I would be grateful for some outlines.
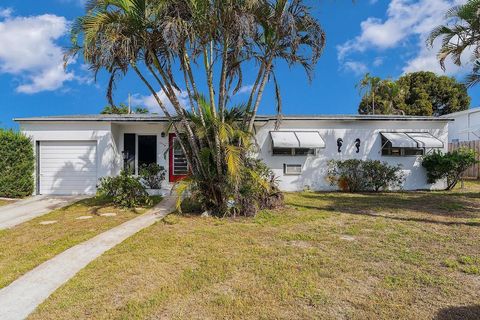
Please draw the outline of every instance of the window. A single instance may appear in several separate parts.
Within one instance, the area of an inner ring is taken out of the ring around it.
[[[287,175],[300,175],[302,171],[302,165],[300,164],[284,164],[284,174]]]
[[[273,155],[293,156],[316,155],[315,154],[315,149],[309,148],[275,148],[274,146],[273,151]]]
[[[298,148],[294,149],[294,154],[297,155],[314,155],[315,153],[315,149],[303,148]]]
[[[153,163],[157,163],[157,136],[153,135],[138,135],[138,164],[139,168],[145,165],[148,165]]]
[[[384,137],[382,135],[382,156],[414,156],[423,155],[424,153],[424,149],[420,148],[404,147],[405,148],[397,147],[392,147],[392,143]]]
[[[175,137],[173,145],[173,174],[176,176],[188,175],[188,166],[186,157],[178,141],[178,137]]]
[[[187,159],[175,134],[170,132],[169,137],[169,181],[172,182],[178,181],[186,177],[189,173],[189,169]]]

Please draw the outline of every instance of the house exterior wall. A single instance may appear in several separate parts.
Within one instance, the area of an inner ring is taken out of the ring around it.
[[[256,127],[256,139],[259,146],[258,157],[264,160],[280,180],[280,188],[285,191],[300,191],[307,188],[314,190],[335,190],[335,186],[330,186],[326,179],[328,160],[364,159],[373,159],[385,161],[392,165],[401,164],[406,175],[406,180],[404,186],[405,190],[444,188],[443,183],[432,185],[426,183],[425,171],[421,165],[421,156],[395,157],[381,155],[381,131],[404,132],[427,131],[444,142],[446,152],[448,137],[448,121],[378,121],[364,120],[360,121],[320,120],[284,120],[278,130],[286,130],[319,131],[326,143],[326,148],[319,149],[316,155],[300,156],[272,156],[272,144],[269,132],[274,130],[274,121],[257,122]],[[133,133],[139,135],[157,135],[157,163],[169,171],[168,150],[168,135],[166,123],[131,122],[117,123],[88,121],[48,122],[22,121],[21,128],[24,133],[32,138],[34,144],[38,141],[96,141],[97,147],[97,173],[98,177],[117,175],[120,171],[123,165],[122,153],[125,133]],[[283,175],[283,164],[302,164],[302,171],[301,175]],[[336,142],[339,137],[343,139],[342,153],[338,153]],[[354,142],[358,137],[361,141],[360,153],[356,153]],[[165,187],[171,187],[166,181]],[[162,132],[166,133],[163,138]]]
[[[448,127],[447,122],[427,121],[334,121],[319,120],[315,121],[311,120],[295,121],[283,121],[279,130],[314,130],[319,131],[326,143],[326,148],[318,150],[316,155],[300,156],[282,156],[272,155],[272,144],[269,132],[274,130],[274,121],[257,125],[257,142],[260,148],[258,157],[264,160],[278,178],[280,182],[280,189],[286,191],[298,191],[306,189],[317,190],[335,190],[337,186],[331,186],[326,179],[329,160],[365,159],[381,160],[393,165],[401,164],[406,177],[404,189],[408,190],[425,189],[436,189],[445,187],[443,182],[435,185],[427,184],[425,171],[421,164],[421,156],[394,157],[381,155],[381,141],[380,132],[384,131],[407,132],[413,132],[418,131],[429,132],[444,142],[444,151],[447,151],[447,145]],[[302,171],[301,175],[285,175],[283,171],[284,164],[302,164]],[[343,139],[342,153],[338,153],[336,141],[339,137]],[[354,142],[358,137],[361,141],[360,153],[356,153]]]
[[[120,153],[124,150],[124,135],[129,133],[137,135],[137,140],[136,147],[137,145],[136,168],[138,165],[138,135],[155,135],[157,138],[157,163],[165,168],[168,173],[169,168],[168,153],[168,129],[167,124],[163,123],[120,123],[111,125],[115,132],[113,136],[118,142],[119,151]],[[114,170],[115,174],[119,173],[122,166],[120,166]],[[161,132],[165,133],[163,138]],[[121,153],[119,157],[122,159]]]
[[[32,139],[34,147],[37,141],[96,141],[97,151],[96,155],[97,175],[97,179],[106,176],[111,176],[117,174],[121,164],[121,155],[113,137],[112,132],[112,124],[107,122],[51,122],[47,123],[43,122],[25,122],[21,123],[21,131]],[[37,173],[34,178],[37,179]]]
[[[468,141],[480,140],[480,108],[477,108],[446,115],[444,116],[455,120],[449,124],[449,136],[448,138],[449,142]],[[473,130],[466,130],[470,128]]]

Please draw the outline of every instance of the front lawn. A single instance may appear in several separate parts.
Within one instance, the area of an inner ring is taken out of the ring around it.
[[[124,210],[112,207],[106,200],[94,198],[79,201],[73,204],[19,225],[11,229],[0,230],[0,288],[4,287],[23,274],[60,253],[73,246],[89,239],[128,220],[134,218],[148,209],[130,210]],[[114,213],[116,216],[101,216],[102,213]],[[77,220],[77,217],[91,216],[93,218]],[[158,203],[161,199],[155,196],[154,203]],[[51,224],[42,225],[41,222],[55,222]]]
[[[313,319],[480,319],[479,295],[480,289],[480,183],[467,183],[468,189],[449,192],[388,193],[382,194],[309,193],[287,194],[287,208],[277,211],[264,211],[254,219],[234,220],[173,215],[130,238],[89,265],[38,308],[30,319]]]

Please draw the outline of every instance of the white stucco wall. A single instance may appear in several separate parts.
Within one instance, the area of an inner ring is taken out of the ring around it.
[[[385,161],[392,165],[401,164],[406,177],[404,189],[409,190],[443,188],[443,182],[433,186],[426,183],[425,171],[421,165],[421,156],[395,157],[381,155],[381,138],[379,133],[383,131],[412,132],[416,131],[429,132],[443,141],[445,146],[444,151],[447,151],[448,122],[418,121],[349,121],[303,120],[305,121],[284,121],[278,130],[315,130],[320,132],[326,143],[326,148],[319,150],[316,155],[300,156],[272,156],[272,147],[269,132],[275,129],[273,121],[257,127],[257,141],[260,147],[260,156],[274,172],[280,181],[280,188],[285,191],[298,191],[307,188],[314,190],[334,190],[337,186],[331,187],[326,178],[328,160],[364,159],[371,159]],[[302,164],[302,175],[284,175],[283,164]],[[338,153],[336,141],[339,137],[343,139],[342,153]],[[356,154],[355,141],[358,137],[361,141],[360,152]]]
[[[476,108],[468,110],[459,112],[445,115],[444,116],[455,120],[449,124],[449,142],[458,141],[469,141],[480,140],[480,108]],[[467,130],[470,128],[472,130]]]
[[[373,121],[301,120],[289,120],[283,121],[280,130],[314,130],[320,132],[326,143],[326,148],[319,150],[316,155],[302,156],[273,156],[269,132],[274,130],[274,121],[260,122],[256,125],[257,134],[256,139],[260,148],[258,156],[263,159],[279,178],[281,189],[285,191],[297,191],[308,188],[315,190],[330,190],[335,189],[326,180],[327,164],[330,159],[343,160],[352,158],[365,159],[376,159],[385,161],[392,165],[401,164],[406,175],[406,179],[404,187],[407,190],[443,188],[443,182],[433,186],[426,183],[425,171],[421,166],[421,157],[417,156],[401,157],[382,156],[380,132],[385,131],[412,132],[416,131],[429,132],[444,142],[446,152],[448,137],[448,121]],[[168,138],[167,125],[163,123],[130,122],[126,123],[93,122],[48,122],[22,121],[21,126],[22,131],[33,139],[34,146],[36,141],[96,141],[97,147],[97,178],[118,174],[123,164],[122,156],[124,133],[130,133],[141,135],[157,135],[157,163],[165,167],[168,181]],[[302,164],[302,174],[294,176],[283,175],[283,164]],[[336,142],[338,138],[343,138],[342,152],[338,154]],[[359,137],[361,141],[360,153],[356,153],[354,142]],[[165,137],[161,136],[161,132],[165,132]],[[167,182],[164,187],[169,187]]]
[[[112,135],[111,124],[107,122],[21,122],[21,130],[32,139],[34,147],[37,141],[96,141],[97,151],[97,178],[114,175],[118,172],[117,168],[121,165],[121,156]]]

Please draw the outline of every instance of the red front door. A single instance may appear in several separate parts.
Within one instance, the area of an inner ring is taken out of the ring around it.
[[[183,151],[179,143],[175,133],[170,133],[169,136],[169,182],[175,182],[184,178],[188,175],[189,170],[187,160]]]

